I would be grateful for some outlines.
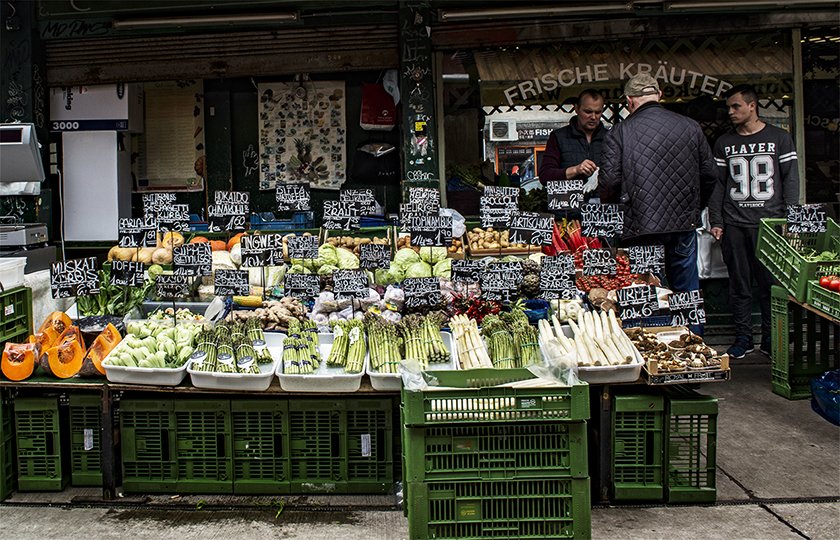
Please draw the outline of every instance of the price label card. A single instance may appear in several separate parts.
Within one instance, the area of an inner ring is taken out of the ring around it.
[[[485,194],[480,199],[480,213],[481,227],[484,228],[490,227],[507,229],[510,222],[512,212],[518,211],[518,189],[516,195],[491,195]]]
[[[284,287],[285,295],[295,297],[304,300],[310,300],[318,296],[320,292],[320,276],[313,274],[292,274],[286,273],[284,280]]]
[[[211,275],[212,271],[212,258],[210,245],[207,241],[202,243],[186,244],[174,248],[173,253],[173,272],[178,275],[195,276],[204,276]]]
[[[665,253],[664,246],[660,245],[652,245],[650,246],[633,246],[626,248],[627,250],[631,273],[640,274],[648,273],[659,274],[664,271],[664,261]]]
[[[546,182],[546,188],[548,204],[548,210],[552,211],[575,210],[580,210],[584,198],[583,193],[584,181],[580,179],[571,179],[569,180],[554,180]]]
[[[668,300],[671,314],[671,326],[683,326],[704,324],[706,321],[703,298],[699,289],[694,291],[671,293]]]
[[[787,232],[795,234],[810,233],[822,233],[827,231],[827,215],[824,205],[820,204],[810,204],[806,205],[787,205]]]
[[[330,230],[352,230],[359,229],[360,225],[360,216],[359,209],[355,202],[344,202],[332,200],[324,201],[323,222],[323,228]]]
[[[461,260],[453,259],[451,263],[451,275],[453,283],[465,283],[470,284],[479,282],[481,274],[485,267],[485,263],[480,260]]]
[[[123,286],[142,287],[145,283],[144,273],[146,268],[145,264],[139,262],[115,260],[111,262],[111,268],[109,282],[113,285]]]
[[[480,276],[479,285],[481,290],[482,298],[489,300],[508,301],[512,295],[516,295],[523,278],[521,264],[520,262],[498,262],[487,264],[484,271]]]
[[[616,290],[617,300],[622,320],[626,321],[652,317],[658,310],[658,301],[656,293],[656,287],[648,285],[646,286],[633,286]]]
[[[589,237],[614,237],[623,234],[624,212],[620,205],[614,204],[582,204],[581,209],[582,216],[581,235]]]
[[[125,248],[142,247],[155,247],[157,244],[157,223],[154,215],[148,215],[138,218],[119,218],[118,223],[119,247]]]
[[[168,208],[176,204],[177,198],[175,193],[169,193],[157,192],[155,193],[144,193],[142,196],[143,211],[144,215],[150,215],[155,216],[160,211]]]
[[[100,281],[96,257],[83,258],[51,263],[50,268],[50,283],[52,298],[67,298],[75,296],[87,296],[100,294]]]
[[[389,245],[381,244],[371,244],[362,244],[360,247],[360,267],[364,269],[376,270],[377,269],[389,269],[391,260],[391,249]]]
[[[376,214],[376,201],[373,189],[364,188],[362,189],[342,189],[339,193],[339,201],[343,203],[354,204],[358,209],[360,216],[371,216]]]
[[[587,249],[583,251],[583,275],[615,275],[617,271],[617,264],[609,249]]]
[[[413,219],[427,215],[438,215],[438,213],[432,214],[425,212],[419,210],[409,203],[401,203],[399,212],[400,224],[400,233],[410,233],[410,224]],[[420,188],[412,188],[416,190]]]
[[[314,236],[295,236],[289,238],[287,242],[287,248],[290,259],[318,259],[318,239]]]
[[[250,294],[249,275],[248,271],[234,270],[225,270],[219,269],[214,272],[214,294],[217,296],[246,296]]]
[[[164,299],[175,299],[185,297],[190,294],[191,284],[190,277],[185,275],[169,274],[161,274],[156,279],[155,286],[156,292],[158,297]]]
[[[432,215],[438,215],[441,205],[441,198],[440,191],[434,188],[418,187],[409,187],[409,199],[408,204],[412,206],[412,211],[419,214]]]
[[[248,217],[250,214],[250,194],[246,192],[232,191],[215,191],[215,197],[214,204],[208,206],[208,210],[209,232],[235,231],[244,231]]]
[[[242,267],[247,268],[251,268],[269,266],[278,266],[284,264],[282,235],[278,234],[260,234],[258,235],[246,235],[242,236],[240,241],[241,247]]]
[[[516,187],[510,187],[492,186],[493,185],[484,187],[484,195],[493,196],[515,197],[518,198],[520,192],[520,188]]]
[[[541,262],[539,279],[542,296],[545,300],[560,299],[565,299],[570,300],[578,297],[578,290],[575,284],[575,271],[574,260],[572,255],[566,253],[555,256],[548,256],[544,257],[539,261]]]
[[[369,296],[369,283],[368,278],[365,272],[361,270],[338,270],[333,275],[333,291],[336,299],[355,298],[361,299]]]
[[[552,231],[554,223],[554,216],[551,214],[544,214],[529,212],[517,212],[512,213],[510,224],[510,234],[509,239],[510,243],[519,244],[525,244],[537,246],[548,245],[552,244]]]
[[[162,232],[178,231],[179,232],[189,230],[189,209],[187,204],[175,204],[165,208],[161,209],[156,212],[157,229]]]
[[[447,247],[451,245],[452,241],[452,216],[428,215],[421,215],[419,216],[414,216],[409,223],[410,241],[412,246],[423,247]]]
[[[407,278],[403,281],[402,286],[405,297],[405,308],[411,308],[425,307],[436,308],[442,304],[442,299],[439,279],[435,277],[426,277],[422,278]]]
[[[276,199],[276,209],[281,212],[309,211],[311,208],[311,196],[310,185],[308,184],[277,184],[275,193]]]

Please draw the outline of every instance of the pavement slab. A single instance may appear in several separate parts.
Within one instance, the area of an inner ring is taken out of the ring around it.
[[[835,503],[813,504],[775,504],[767,505],[770,509],[806,536],[814,540],[833,540],[840,539],[840,501]]]

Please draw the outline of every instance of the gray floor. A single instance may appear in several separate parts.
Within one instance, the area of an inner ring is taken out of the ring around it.
[[[770,363],[757,352],[734,365],[732,382],[707,385],[701,391],[720,398],[718,449],[718,504],[713,506],[623,506],[594,508],[592,512],[593,537],[608,539],[783,539],[787,538],[840,539],[840,430],[812,413],[808,401],[790,401],[770,393]],[[197,497],[157,497],[126,499],[115,505],[84,504],[95,501],[100,492],[95,489],[72,489],[60,494],[17,494],[0,507],[0,538],[25,540],[60,539],[139,539],[208,540],[230,538],[362,540],[407,538],[407,523],[393,496],[323,496],[282,498]]]

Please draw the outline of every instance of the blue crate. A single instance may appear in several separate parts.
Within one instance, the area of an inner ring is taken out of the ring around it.
[[[272,212],[255,213],[251,214],[250,223],[250,228],[253,230],[270,229],[277,230],[291,230],[313,228],[313,211],[304,211],[302,212],[295,212],[290,220],[277,220]]]

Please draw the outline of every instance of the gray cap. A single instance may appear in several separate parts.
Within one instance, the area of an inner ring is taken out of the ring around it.
[[[624,95],[634,97],[646,95],[658,94],[660,90],[658,82],[649,73],[638,73],[627,81],[624,88]]]

